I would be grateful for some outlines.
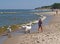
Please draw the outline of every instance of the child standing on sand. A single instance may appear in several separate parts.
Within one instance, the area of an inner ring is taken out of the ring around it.
[[[42,26],[42,22],[41,17],[38,22],[38,32],[41,31],[42,32],[43,31]]]

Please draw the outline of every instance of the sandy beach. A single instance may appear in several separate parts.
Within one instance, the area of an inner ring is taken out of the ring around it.
[[[28,34],[21,35],[10,37],[12,38],[8,38],[2,43],[5,44],[60,44],[60,15],[55,14],[57,15],[53,16],[54,17],[50,20],[48,25],[44,25],[43,28],[43,32],[37,33],[39,32],[35,32]],[[53,14],[52,13],[52,15],[53,15]]]

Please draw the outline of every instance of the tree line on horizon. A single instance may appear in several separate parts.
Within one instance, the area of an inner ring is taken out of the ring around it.
[[[49,6],[45,6],[34,8],[37,9],[60,9],[60,3],[55,3]]]

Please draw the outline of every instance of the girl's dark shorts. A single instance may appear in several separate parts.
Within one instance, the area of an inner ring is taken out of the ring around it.
[[[41,25],[38,26],[41,27]]]

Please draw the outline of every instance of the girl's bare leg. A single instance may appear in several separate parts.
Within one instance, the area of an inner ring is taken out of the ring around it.
[[[42,26],[38,28],[38,32],[43,32]]]

